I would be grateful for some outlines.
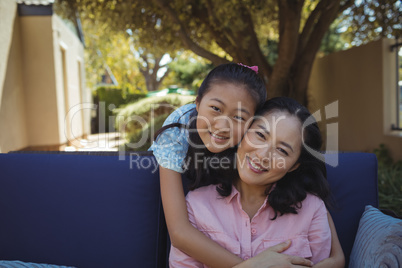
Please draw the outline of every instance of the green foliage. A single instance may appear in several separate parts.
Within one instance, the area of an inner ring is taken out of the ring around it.
[[[269,39],[265,42],[267,43],[262,47],[262,50],[269,64],[273,66],[275,63],[278,57],[278,41]]]
[[[138,101],[138,100],[146,97],[146,94],[140,93],[130,93],[127,89],[123,90],[117,87],[111,86],[102,86],[97,88],[93,92],[93,96],[95,103],[99,105],[99,110],[98,108],[99,113],[98,117],[102,119],[104,118],[105,122],[106,132],[115,131],[114,127],[114,123],[109,121],[110,117],[114,117],[113,110],[124,105]]]
[[[217,65],[231,61],[259,66],[259,72],[267,83],[269,97],[285,95],[294,98],[306,105],[308,82],[313,64],[323,39],[331,24],[340,16],[345,23],[341,30],[326,36],[324,42],[326,53],[339,49],[339,45],[343,46],[336,37],[338,33],[352,33],[348,40],[353,45],[359,45],[380,37],[392,37],[401,36],[400,17],[401,0],[330,0],[281,1],[231,0],[217,0],[213,1],[203,0],[194,1],[188,0],[155,0],[151,1],[135,0],[57,0],[58,10],[66,16],[73,16],[78,12],[82,18],[94,21],[94,24],[106,24],[108,30],[125,34],[131,31],[135,40],[135,47],[152,49],[155,56],[157,51],[173,55],[181,49],[187,49]],[[99,32],[102,37],[109,36],[103,32]],[[115,48],[117,44],[111,43],[110,47]],[[359,44],[356,39],[362,40]]]
[[[402,216],[402,161],[394,162],[390,155],[388,150],[384,144],[381,144],[379,148],[375,149],[374,152],[377,156],[378,162],[378,176],[379,198],[380,208],[385,209],[389,209],[393,211],[400,216]]]
[[[320,53],[325,55],[333,53],[339,51],[344,50],[347,46],[347,41],[342,34],[343,21],[339,19],[338,19],[333,22],[324,36],[322,40],[320,49]]]
[[[384,167],[389,166],[393,164],[393,160],[388,149],[384,144],[380,144],[379,147],[379,148],[374,149],[374,153],[376,154],[378,162],[379,167]]]
[[[401,16],[402,2],[399,0],[380,0],[375,1],[371,0],[361,0],[356,2],[350,8],[343,13],[341,18],[347,22],[347,31],[344,33],[349,36],[350,42],[354,47],[382,37],[391,38],[398,38],[402,37]]]
[[[146,92],[145,80],[138,67],[139,62],[137,57],[133,54],[131,47],[131,43],[128,33],[113,32],[107,24],[98,21],[94,21],[87,19],[82,19],[82,25],[85,37],[85,58],[86,80],[88,88],[95,88],[101,81],[102,76],[108,71],[110,75],[114,76],[119,87],[128,89],[132,93],[137,92]]]
[[[161,127],[164,121],[170,113],[172,113],[176,108],[192,102],[195,98],[195,96],[184,96],[176,94],[170,94],[165,96],[157,96],[149,97],[128,105],[115,111],[116,115],[116,126],[120,131],[125,133],[126,144],[125,146],[126,150],[132,150],[136,151],[147,150],[151,144],[154,133]]]
[[[180,87],[192,89],[197,90],[208,73],[213,67],[213,66],[193,57],[189,57],[188,52],[187,55],[182,56],[177,59],[169,64],[169,67],[172,73],[172,83]]]
[[[141,129],[132,133],[133,134],[127,136],[128,143],[124,144],[125,147],[125,151],[147,151],[152,144],[154,133],[161,128],[164,122],[169,115],[167,112],[166,114],[162,114],[151,120],[151,122],[146,125]]]

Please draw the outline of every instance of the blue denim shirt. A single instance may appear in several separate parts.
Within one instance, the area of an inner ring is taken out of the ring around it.
[[[152,151],[159,165],[165,168],[181,173],[183,172],[182,164],[187,152],[189,143],[188,140],[188,130],[183,128],[173,127],[162,132],[153,143],[151,147],[147,150]],[[163,125],[164,126],[174,123],[180,123],[186,125],[189,123],[191,114],[195,110],[196,106],[195,104],[188,104],[179,108],[172,113],[165,121]]]

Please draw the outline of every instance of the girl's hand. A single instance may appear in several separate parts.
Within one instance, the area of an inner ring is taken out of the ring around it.
[[[309,260],[299,257],[282,254],[280,253],[290,247],[291,241],[289,240],[279,244],[275,246],[269,248],[262,252],[256,256],[245,261],[235,266],[234,268],[245,268],[254,267],[258,268],[291,267],[311,267],[313,263]]]

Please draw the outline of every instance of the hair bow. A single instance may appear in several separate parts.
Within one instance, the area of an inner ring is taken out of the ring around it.
[[[239,63],[237,64],[248,68],[252,70],[258,74],[258,66],[248,66],[241,63]]]

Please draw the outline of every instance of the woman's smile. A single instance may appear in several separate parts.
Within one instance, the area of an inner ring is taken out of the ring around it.
[[[239,184],[259,185],[265,188],[279,180],[287,173],[292,171],[298,167],[297,161],[299,157],[302,143],[301,132],[302,126],[298,118],[285,112],[277,111],[273,111],[256,120],[246,134],[239,147],[237,153],[237,160],[239,175],[241,179]]]
[[[248,165],[250,169],[256,173],[261,174],[259,173],[268,172],[269,170],[264,168],[258,163],[256,163],[250,159],[250,157],[245,158],[247,159]]]

